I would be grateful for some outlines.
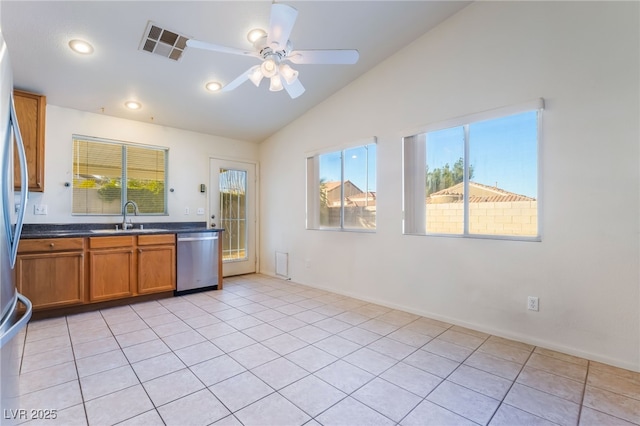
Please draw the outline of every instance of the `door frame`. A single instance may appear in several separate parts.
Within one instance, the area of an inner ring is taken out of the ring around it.
[[[224,162],[226,161],[253,165],[255,172],[254,193],[255,193],[253,198],[255,211],[254,225],[255,233],[255,273],[259,273],[260,269],[260,213],[259,197],[260,191],[260,173],[259,162],[256,160],[250,160],[231,157],[209,155],[209,168],[208,181],[210,186],[212,173],[211,162],[213,160]],[[210,228],[211,220],[211,201],[212,193],[214,190],[218,193],[218,188],[209,188],[207,196],[208,203],[207,228]],[[215,215],[219,215],[218,211]],[[224,270],[224,262],[223,264],[223,272]]]

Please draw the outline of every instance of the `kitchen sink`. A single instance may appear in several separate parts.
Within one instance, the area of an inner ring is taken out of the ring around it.
[[[148,233],[163,232],[167,232],[167,229],[155,228],[148,228],[142,229],[136,228],[134,229],[129,229],[125,230],[119,229],[118,230],[112,229],[107,229],[91,230],[92,233],[99,234],[111,234],[134,233]]]

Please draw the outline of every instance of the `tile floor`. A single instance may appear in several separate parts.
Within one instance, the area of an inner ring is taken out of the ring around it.
[[[46,320],[31,322],[25,335],[20,381],[21,407],[28,409],[57,409],[57,419],[39,422],[48,425],[211,425],[484,425],[640,425],[640,374],[517,342],[262,275],[253,275],[225,279],[225,289]]]

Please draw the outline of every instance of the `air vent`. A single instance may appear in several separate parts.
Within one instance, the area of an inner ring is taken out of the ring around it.
[[[187,42],[189,38],[174,31],[166,29],[150,21],[144,33],[144,37],[138,49],[155,54],[177,61],[181,58]]]

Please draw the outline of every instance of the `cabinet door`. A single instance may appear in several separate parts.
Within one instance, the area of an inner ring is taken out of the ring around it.
[[[16,90],[14,93],[14,101],[18,122],[24,145],[26,154],[29,184],[29,191],[36,192],[44,192],[44,143],[46,100],[45,96],[30,93]],[[14,180],[17,191],[20,186],[20,177],[19,162],[17,159],[17,150],[15,150],[14,159],[15,168],[14,171]]]
[[[176,288],[176,282],[175,245],[165,245],[163,246],[147,246],[138,248],[138,293],[143,294],[175,290]]]
[[[82,252],[57,252],[57,253],[23,254],[18,256],[16,267],[16,278],[18,291],[26,296],[32,301],[34,309],[59,307],[83,303],[84,297],[84,257]]]
[[[91,302],[126,297],[133,295],[132,285],[135,281],[134,254],[132,247],[120,250],[98,250],[89,252],[89,296]]]

